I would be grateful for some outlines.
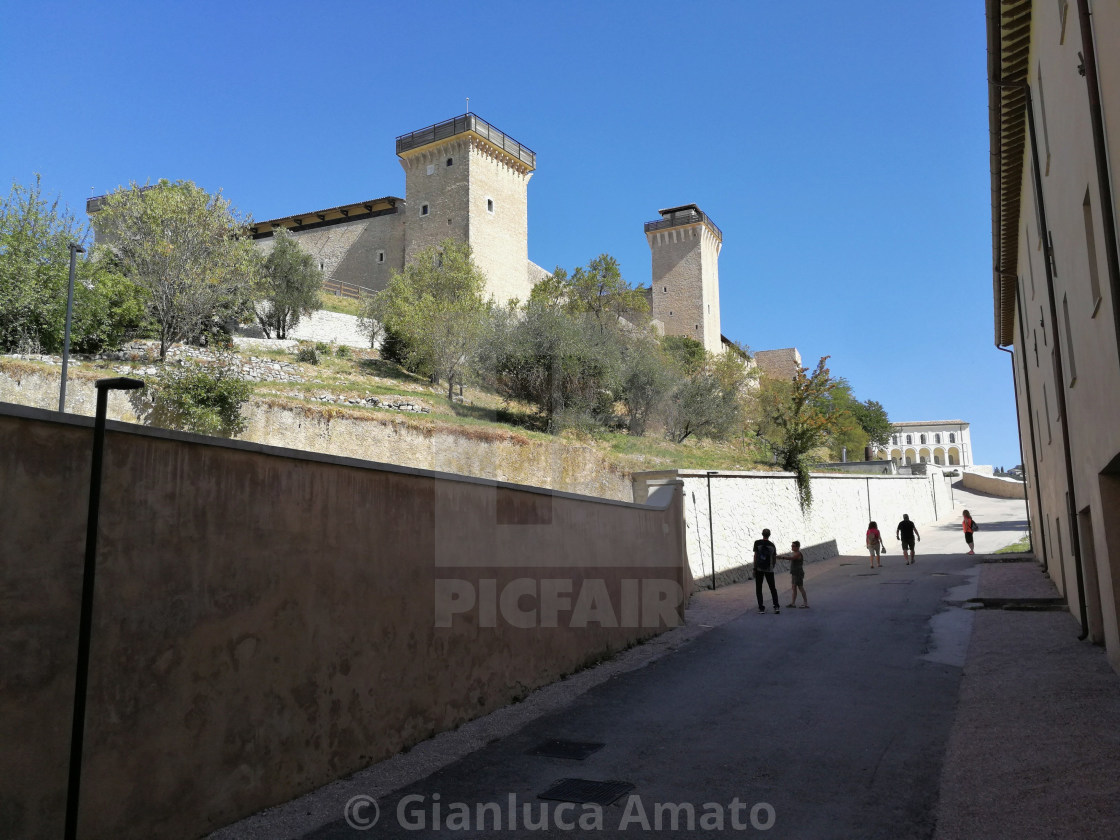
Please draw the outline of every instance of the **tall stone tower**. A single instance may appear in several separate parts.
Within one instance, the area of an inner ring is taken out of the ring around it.
[[[410,262],[418,252],[450,237],[470,243],[477,264],[487,277],[486,293],[502,303],[511,298],[527,299],[530,289],[527,238],[527,184],[535,168],[535,153],[471,113],[398,137],[395,148],[406,174],[405,261]]]
[[[664,324],[665,335],[685,335],[697,339],[710,353],[722,352],[719,299],[718,256],[722,247],[722,231],[694,204],[659,210],[661,218],[645,224],[645,230],[652,254],[652,317]]]

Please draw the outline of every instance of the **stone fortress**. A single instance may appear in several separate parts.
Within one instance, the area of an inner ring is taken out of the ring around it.
[[[498,301],[527,299],[534,284],[549,273],[528,259],[528,213],[527,186],[536,166],[536,153],[471,112],[396,138],[396,153],[405,172],[405,197],[389,196],[254,223],[250,231],[259,248],[270,250],[276,229],[286,228],[303,248],[317,259],[328,288],[351,296],[384,289],[393,271],[399,271],[421,251],[451,237],[470,243],[476,262],[487,278],[486,293]],[[728,343],[720,331],[718,256],[722,247],[722,232],[694,203],[661,210],[659,218],[644,225],[652,256],[652,277],[646,292],[655,326],[668,335],[690,335],[716,354]]]

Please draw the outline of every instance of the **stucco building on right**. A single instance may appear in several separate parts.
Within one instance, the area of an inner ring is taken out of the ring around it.
[[[1010,352],[1030,513],[1032,542],[1037,558],[1063,594],[1088,639],[1106,646],[1112,666],[1120,671],[1120,254],[1117,249],[1116,202],[1120,189],[1120,23],[1120,5],[1114,0],[986,0],[991,177],[995,344]]]

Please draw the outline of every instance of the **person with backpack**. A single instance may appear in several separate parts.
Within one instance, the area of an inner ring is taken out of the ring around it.
[[[769,529],[762,529],[762,539],[755,541],[753,551],[754,573],[759,614],[765,613],[766,609],[763,600],[763,580],[767,581],[771,595],[775,614],[780,614],[780,604],[774,576],[777,555],[776,546],[769,539],[771,533]]]
[[[962,522],[965,540],[969,548],[967,554],[972,555],[975,553],[974,548],[974,540],[973,535],[975,531],[979,530],[979,525],[972,518],[969,511],[967,509],[963,511],[963,520]]]
[[[876,521],[870,521],[865,536],[865,544],[869,552],[870,560],[870,568],[881,567],[881,552],[885,551],[885,546],[882,541],[881,532],[878,530]]]

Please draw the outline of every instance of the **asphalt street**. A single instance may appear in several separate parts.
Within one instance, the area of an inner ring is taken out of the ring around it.
[[[890,527],[883,528],[889,549],[881,570],[872,571],[863,557],[835,558],[812,570],[807,585],[811,608],[757,614],[752,586],[728,587],[739,601],[735,616],[644,667],[613,676],[561,707],[419,779],[376,798],[377,823],[367,828],[375,807],[351,786],[351,813],[300,835],[308,840],[363,837],[595,836],[600,837],[753,835],[798,838],[921,838],[933,836],[943,760],[954,718],[973,614],[957,605],[975,592],[979,558],[967,556],[955,516],[923,528],[917,564],[904,566]],[[976,541],[981,552],[1012,542],[1025,528],[1022,503],[959,494],[957,511],[967,503],[984,526]],[[634,787],[601,810],[538,798],[561,779],[624,782]],[[535,756],[529,751],[551,738],[604,745],[583,760]],[[778,576],[783,606],[788,600],[788,575]]]

